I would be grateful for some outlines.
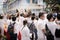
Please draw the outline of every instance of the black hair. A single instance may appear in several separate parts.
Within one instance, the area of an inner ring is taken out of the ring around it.
[[[32,15],[31,20],[34,20],[36,18],[33,16]]]
[[[16,9],[16,13],[19,12],[18,9]]]
[[[25,15],[23,14],[23,13],[19,15],[21,16]]]
[[[53,14],[48,14],[47,17],[48,21],[49,20],[53,17]]]
[[[32,13],[32,16],[35,16],[35,13]]]
[[[4,16],[0,15],[0,19],[3,19],[3,17]]]
[[[60,14],[57,14],[57,19],[60,20]]]
[[[38,17],[35,19],[38,20]]]
[[[12,16],[12,21],[16,21],[16,17],[14,16]]]
[[[23,23],[23,25],[26,25],[27,24],[27,20],[24,20]]]
[[[41,13],[40,11],[39,16],[39,18],[45,13]]]

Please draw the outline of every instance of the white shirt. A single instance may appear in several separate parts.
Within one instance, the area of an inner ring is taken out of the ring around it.
[[[44,20],[40,19],[38,21],[38,29],[40,26],[41,31],[43,29],[45,29],[45,25]]]
[[[30,31],[28,27],[27,26],[26,24],[25,27],[21,30],[22,34],[22,40],[30,40]]]
[[[37,22],[38,24],[38,20],[34,20],[35,27],[38,29],[37,26],[38,26]]]
[[[11,20],[7,19],[7,25],[11,25],[9,24],[13,21]]]
[[[55,31],[57,27],[57,26],[55,22],[48,22],[47,25],[49,29],[52,33],[54,35],[55,35]]]
[[[19,27],[18,28],[20,31],[23,26],[24,17],[19,16],[21,17],[17,18],[16,23],[17,21],[17,23]]]
[[[0,23],[1,35],[4,35],[4,20],[2,19],[0,19]],[[1,40],[2,40],[2,39],[1,38]]]
[[[44,35],[42,30],[45,29],[45,25],[43,20],[39,19],[38,22],[37,26],[38,24],[37,28],[38,27],[37,31],[38,29],[38,40],[45,40],[45,35]]]
[[[60,29],[60,27],[54,22],[48,22],[47,24],[49,29],[54,36],[54,40],[60,40],[60,38],[56,38],[55,33],[56,29]]]

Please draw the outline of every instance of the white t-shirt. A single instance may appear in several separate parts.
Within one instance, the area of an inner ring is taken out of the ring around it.
[[[55,31],[57,27],[57,26],[55,22],[47,22],[47,25],[52,34],[55,35]]]
[[[28,27],[27,26],[26,24],[25,27],[21,30],[22,34],[22,40],[30,40],[30,31]]]
[[[37,26],[38,26],[37,22],[38,24],[38,20],[34,20],[35,27],[38,29]]]
[[[9,24],[13,21],[11,20],[7,19],[7,25],[11,25]]]
[[[59,27],[55,22],[48,22],[47,24],[49,29],[54,36],[54,40],[60,40],[60,38],[56,38],[55,33],[56,29],[60,29],[60,25]]]
[[[38,29],[40,26],[41,31],[43,29],[45,29],[45,25],[44,20],[40,19],[38,21]]]
[[[16,20],[19,24],[20,27],[24,26],[23,25],[24,17],[21,17],[21,16],[16,19]]]
[[[0,22],[1,34],[4,35],[4,20],[2,19],[0,19]]]
[[[45,40],[45,36],[42,30],[45,29],[45,24],[43,20],[39,19],[38,22],[37,26],[38,24],[37,29],[38,27],[37,31],[38,29],[38,40]]]

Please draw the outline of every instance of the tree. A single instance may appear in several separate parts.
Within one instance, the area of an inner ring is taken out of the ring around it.
[[[47,5],[46,9],[49,8],[52,11],[52,9],[56,8],[57,9],[57,7],[60,7],[60,0],[44,0],[44,2],[46,2]],[[50,5],[50,7],[48,7]],[[58,6],[57,6],[58,5]],[[60,9],[59,9],[60,10]]]

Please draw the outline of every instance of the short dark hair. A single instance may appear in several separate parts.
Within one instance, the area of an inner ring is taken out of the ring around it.
[[[60,20],[60,14],[57,14],[57,19]]]
[[[39,14],[39,18],[45,13],[40,12]]]
[[[16,9],[16,13],[19,12],[18,9]]]
[[[3,17],[4,16],[0,15],[0,19],[3,19]]]
[[[32,15],[31,20],[34,20],[36,18],[33,16]]]
[[[23,25],[26,25],[27,24],[27,20],[24,20],[23,23]]]
[[[48,14],[47,17],[48,21],[49,20],[54,16],[52,14]]]
[[[16,21],[16,17],[14,15],[12,18],[12,21]]]
[[[32,16],[35,16],[35,13],[32,13]]]

